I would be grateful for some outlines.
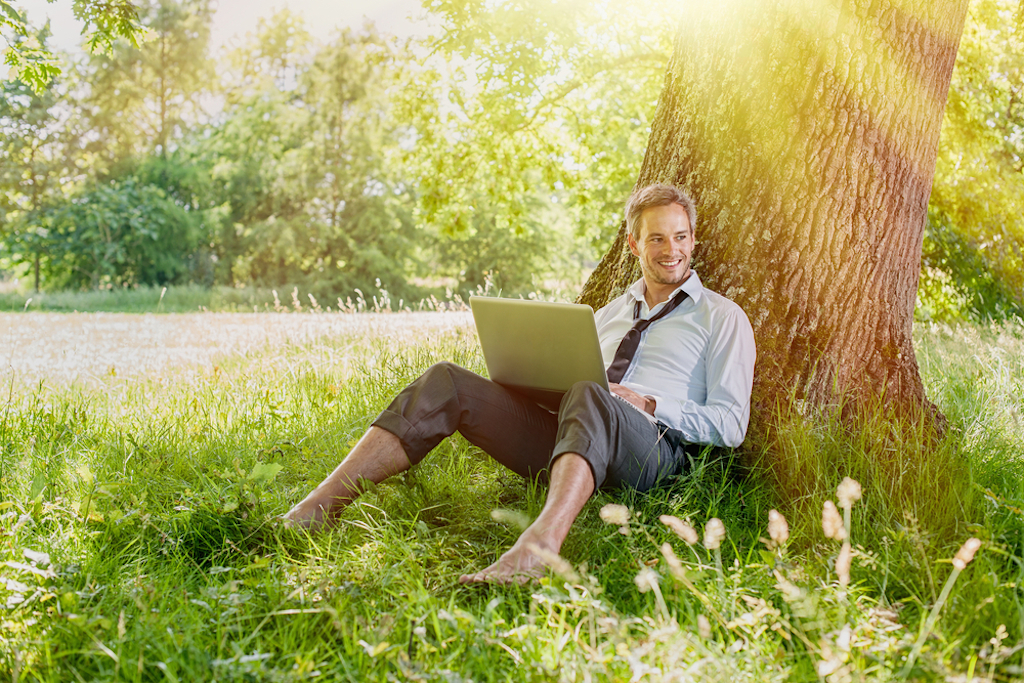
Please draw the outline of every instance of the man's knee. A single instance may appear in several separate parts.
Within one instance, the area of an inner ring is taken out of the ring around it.
[[[450,361],[442,361],[432,365],[424,372],[424,376],[430,375],[443,374],[450,375],[464,369]]]
[[[602,402],[612,395],[597,382],[589,381],[581,381],[572,385],[563,397],[562,404],[563,407],[582,401],[587,403]]]
[[[479,377],[474,373],[450,361],[443,361],[430,366],[421,376],[420,381],[435,386],[451,386],[457,392],[460,386],[467,382]]]

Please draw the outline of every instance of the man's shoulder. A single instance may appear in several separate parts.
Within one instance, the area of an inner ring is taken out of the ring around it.
[[[702,293],[702,305],[706,307],[708,311],[715,318],[722,320],[732,320],[741,321],[741,324],[749,328],[750,324],[749,319],[745,311],[736,303],[727,297],[703,286]]]
[[[708,306],[725,311],[737,312],[745,314],[740,306],[730,299],[723,295],[715,291],[705,287],[702,288],[702,297],[706,299]]]

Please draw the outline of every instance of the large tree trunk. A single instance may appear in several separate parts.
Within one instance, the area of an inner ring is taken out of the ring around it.
[[[758,352],[754,400],[754,415],[789,397],[818,406],[882,396],[889,406],[928,407],[912,346],[912,317],[919,275],[922,240],[944,108],[968,0],[718,0],[714,3],[694,3],[681,25],[637,186],[666,181],[687,189],[699,205],[695,267],[706,285],[736,301],[747,313],[755,330]],[[624,223],[617,240],[585,287],[580,300],[599,308],[640,275],[635,261],[625,246]]]

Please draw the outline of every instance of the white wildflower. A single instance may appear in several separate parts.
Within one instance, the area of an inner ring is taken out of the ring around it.
[[[606,523],[614,525],[625,525],[629,523],[630,513],[629,509],[625,506],[617,504],[606,504],[600,511],[600,518]]]
[[[707,548],[712,550],[720,547],[721,541],[726,537],[726,531],[723,522],[717,518],[712,518],[705,524],[704,544]]]
[[[979,539],[972,537],[965,542],[958,551],[952,562],[955,568],[962,571],[973,559],[977,550],[981,547],[981,542]]]
[[[834,503],[830,500],[825,500],[823,507],[822,527],[826,537],[841,541],[846,538],[846,531],[841,517]]]
[[[558,553],[552,552],[534,543],[529,543],[526,548],[529,550],[541,560],[543,564],[550,568],[553,572],[571,583],[577,583],[579,579],[571,564],[559,555]]]
[[[823,677],[829,676],[839,670],[843,663],[842,659],[836,656],[818,662],[817,669],[818,674]]]
[[[698,633],[700,637],[706,640],[711,639],[711,625],[708,619],[703,614],[699,614],[697,619],[698,629]]]
[[[788,541],[789,535],[789,528],[788,523],[784,516],[773,508],[768,515],[769,519],[768,530],[772,543],[776,546],[782,546]]]
[[[852,638],[852,630],[848,623],[840,632],[836,638],[836,646],[840,651],[849,652],[850,650]]]
[[[648,567],[644,567],[633,579],[636,584],[638,589],[641,593],[645,593],[657,587],[658,581],[658,575],[655,571]]]
[[[661,551],[673,575],[677,577],[685,576],[681,561],[677,557],[672,548],[668,543],[664,543],[661,547]]]
[[[837,498],[841,507],[845,509],[852,507],[855,502],[861,499],[862,495],[862,489],[860,483],[849,477],[845,477],[837,488]]]
[[[659,520],[668,527],[685,542],[690,545],[696,544],[700,539],[695,529],[689,524],[674,516],[668,515],[660,515]]]

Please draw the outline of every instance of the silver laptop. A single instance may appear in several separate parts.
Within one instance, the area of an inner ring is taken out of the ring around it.
[[[563,395],[575,382],[588,380],[596,382],[608,389],[607,377],[597,333],[593,310],[585,305],[473,296],[469,299],[490,379],[525,395],[549,410],[557,410]]]

